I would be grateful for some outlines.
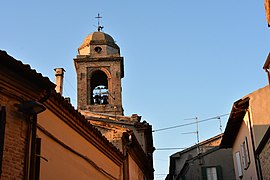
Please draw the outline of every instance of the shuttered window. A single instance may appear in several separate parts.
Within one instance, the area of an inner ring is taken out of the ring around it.
[[[6,118],[6,112],[5,107],[1,107],[0,110],[0,176],[1,178],[2,170],[2,161],[3,157],[4,143],[5,130]]]
[[[39,180],[40,172],[40,167],[41,151],[41,138],[36,138],[36,163],[35,161],[36,165],[35,170],[36,170],[35,175],[35,180]]]
[[[248,145],[247,137],[246,136],[242,146],[243,150],[242,149],[243,153],[243,162],[246,162],[244,164],[244,168],[245,170],[248,169],[250,162],[250,158],[249,154]]]
[[[211,167],[202,167],[202,179],[205,180],[221,180],[223,179],[222,175],[222,171],[221,166],[213,166]]]
[[[235,158],[237,166],[237,169],[238,177],[242,177],[243,175],[243,173],[241,161],[240,152],[236,152],[235,154]]]

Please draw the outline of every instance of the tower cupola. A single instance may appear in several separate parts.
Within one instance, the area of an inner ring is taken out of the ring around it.
[[[98,57],[120,57],[120,49],[111,36],[103,32],[101,32],[97,31],[99,32],[94,32],[87,36],[82,44],[78,49],[79,56],[80,55],[88,55]]]
[[[89,111],[93,112],[100,113],[123,115],[122,100],[122,93],[121,80],[124,76],[124,72],[123,57],[120,56],[120,49],[111,36],[99,30],[104,28],[100,25],[98,31],[92,33],[85,38],[82,44],[78,49],[78,54],[74,61],[77,74],[77,97],[78,109],[81,111]]]

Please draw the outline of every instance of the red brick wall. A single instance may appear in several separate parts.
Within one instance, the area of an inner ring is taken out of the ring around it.
[[[19,103],[0,93],[0,105],[5,106],[6,110],[6,122],[5,129],[4,146],[2,166],[2,174],[0,179],[24,179],[24,165],[26,150],[27,125],[25,119],[22,115],[13,104]]]

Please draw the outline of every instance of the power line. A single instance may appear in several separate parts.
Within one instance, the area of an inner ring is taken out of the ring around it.
[[[220,119],[221,117],[229,115],[229,113],[225,114],[224,114],[217,116],[216,116],[209,118],[205,119],[195,122],[187,123],[179,125],[167,127],[166,128],[162,128],[151,131],[154,132],[162,131],[172,129],[186,126],[191,125],[198,123],[199,123],[215,119]]]
[[[154,150],[175,150],[182,149],[186,149],[186,148],[172,147],[170,148],[157,148]]]
[[[75,93],[76,95],[76,90],[70,81],[64,76],[65,80],[71,88]]]

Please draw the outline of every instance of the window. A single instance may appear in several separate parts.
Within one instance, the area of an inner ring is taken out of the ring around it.
[[[217,171],[215,167],[210,167],[212,168],[207,168],[206,171],[207,176],[207,180],[217,180]]]
[[[240,156],[240,152],[236,152],[235,155],[236,162],[237,166],[237,169],[238,177],[242,177],[243,175],[242,166]]]
[[[222,180],[222,170],[220,166],[213,166],[211,167],[202,167],[202,179],[205,180]]]
[[[0,176],[1,178],[2,170],[2,166],[3,150],[4,142],[5,130],[6,118],[6,114],[5,107],[2,107],[0,110]]]
[[[243,143],[241,149],[242,147],[242,151],[243,165],[245,170],[248,169],[250,162],[249,152],[248,148],[247,137],[245,137],[245,139]]]
[[[36,170],[35,175],[35,180],[39,180],[40,172],[40,166],[41,150],[41,138],[36,138],[36,157],[35,172]]]

